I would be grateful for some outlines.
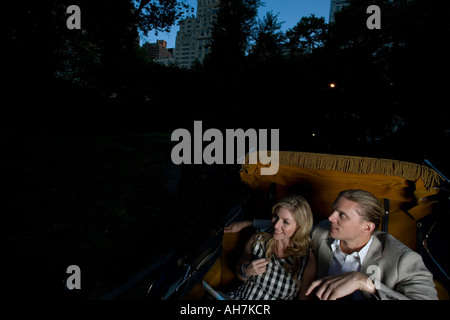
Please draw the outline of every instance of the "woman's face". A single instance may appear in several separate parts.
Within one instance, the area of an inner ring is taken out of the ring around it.
[[[297,224],[291,213],[288,209],[281,207],[278,211],[274,216],[272,220],[272,225],[273,223],[274,229],[273,236],[275,240],[289,240],[297,230]]]

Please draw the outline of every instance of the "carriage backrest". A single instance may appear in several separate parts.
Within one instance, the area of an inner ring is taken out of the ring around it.
[[[260,168],[265,166],[261,163],[253,164],[243,164],[241,172],[241,178],[246,184],[262,193],[267,193],[271,190],[275,190],[272,200],[274,202],[289,194],[299,194],[306,198],[310,204],[316,221],[326,219],[331,214],[332,204],[341,191],[349,189],[363,189],[372,193],[383,203],[389,203],[389,219],[388,232],[409,247],[416,250],[416,222],[432,212],[436,203],[427,198],[438,192],[437,187],[441,178],[436,172],[427,167],[407,162],[393,160],[295,152],[279,152],[279,169],[276,175],[260,175]],[[276,183],[276,188],[270,188]]]

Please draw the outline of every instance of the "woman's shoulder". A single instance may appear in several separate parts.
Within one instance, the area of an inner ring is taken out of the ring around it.
[[[259,242],[264,243],[268,241],[272,236],[271,234],[264,232],[259,232],[252,236],[254,242]]]
[[[259,255],[266,251],[266,243],[270,237],[271,235],[267,233],[263,232],[260,232],[252,236],[253,244],[253,251],[255,255]],[[259,254],[256,253],[259,252]]]

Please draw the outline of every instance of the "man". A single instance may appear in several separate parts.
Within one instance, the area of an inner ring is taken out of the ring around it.
[[[323,221],[311,232],[312,248],[317,260],[317,280],[312,283],[305,294],[314,294],[321,300],[332,300],[347,297],[358,299],[400,300],[407,299],[437,299],[437,294],[434,286],[432,274],[426,268],[420,255],[407,247],[386,232],[377,231],[385,211],[376,197],[366,191],[358,189],[342,191],[335,201],[332,212],[327,221]],[[225,232],[235,232],[252,223],[248,221],[226,228]]]

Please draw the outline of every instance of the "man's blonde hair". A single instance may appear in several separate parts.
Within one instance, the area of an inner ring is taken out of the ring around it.
[[[351,201],[358,203],[361,209],[362,210],[357,210],[363,221],[375,223],[375,227],[374,231],[379,229],[382,220],[385,212],[384,208],[379,200],[371,193],[365,190],[359,189],[349,189],[341,192],[335,201],[333,207],[337,203],[339,199],[343,197]]]

